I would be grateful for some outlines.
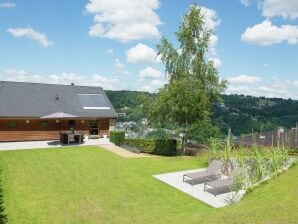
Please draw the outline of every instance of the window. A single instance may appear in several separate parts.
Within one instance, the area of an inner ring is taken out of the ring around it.
[[[92,135],[98,135],[98,121],[96,120],[92,121],[90,121],[89,124],[89,134]]]
[[[79,99],[81,104],[84,110],[85,109],[110,109],[110,107],[108,103],[103,95],[104,94],[79,94]]]
[[[12,128],[15,127],[16,127],[16,121],[8,121],[8,126]]]
[[[75,120],[69,120],[68,122],[68,126],[71,128],[75,127],[75,122],[76,124]]]
[[[41,121],[40,123],[40,127],[44,127],[48,126],[48,121]]]

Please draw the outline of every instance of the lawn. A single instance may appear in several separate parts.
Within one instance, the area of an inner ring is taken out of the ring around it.
[[[70,223],[152,223],[156,224],[163,223],[179,224],[184,223],[218,223],[222,224],[229,223],[266,223],[270,224],[281,223],[297,223],[298,217],[298,166],[295,166],[285,173],[247,194],[241,202],[224,208],[214,209],[195,199],[153,178],[153,174],[190,169],[206,166],[207,158],[183,157],[175,157],[135,158],[125,159],[113,154],[98,147],[68,147],[67,148],[0,152],[0,160],[1,176],[5,213],[9,223],[17,224]]]

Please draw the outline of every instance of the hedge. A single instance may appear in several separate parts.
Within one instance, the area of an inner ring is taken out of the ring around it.
[[[123,144],[125,136],[125,133],[122,131],[110,131],[110,141],[116,145],[119,146],[122,144]]]
[[[173,139],[124,139],[124,144],[129,146],[138,148],[141,152],[160,155],[172,156],[176,155],[177,141]]]

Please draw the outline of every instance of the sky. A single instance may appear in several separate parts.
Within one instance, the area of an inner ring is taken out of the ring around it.
[[[214,62],[220,76],[228,81],[227,94],[237,94],[298,99],[298,0],[182,0],[55,0],[47,1],[25,0],[0,0],[0,80],[5,81],[40,82],[60,84],[90,85],[101,86],[105,89],[118,90],[122,89],[154,92],[166,83],[165,67],[156,55],[156,47],[162,36],[166,37],[179,49],[175,34],[183,17],[187,12],[191,4],[195,2],[200,6],[205,17],[205,27],[214,31],[210,41],[207,59]]]

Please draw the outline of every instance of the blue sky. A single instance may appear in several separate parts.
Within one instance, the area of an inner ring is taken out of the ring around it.
[[[68,84],[73,82],[79,85],[97,85],[102,86],[106,89],[123,89],[152,91],[166,83],[164,67],[155,56],[156,46],[163,34],[178,47],[174,34],[183,16],[194,1],[186,0],[89,0],[65,0],[37,1],[31,0],[21,1],[0,1],[0,80],[40,82]],[[206,28],[214,30],[208,56],[209,60],[213,60],[221,76],[229,81],[228,93],[298,99],[298,0],[230,0],[226,1],[210,0],[196,1],[201,7],[206,19]]]

